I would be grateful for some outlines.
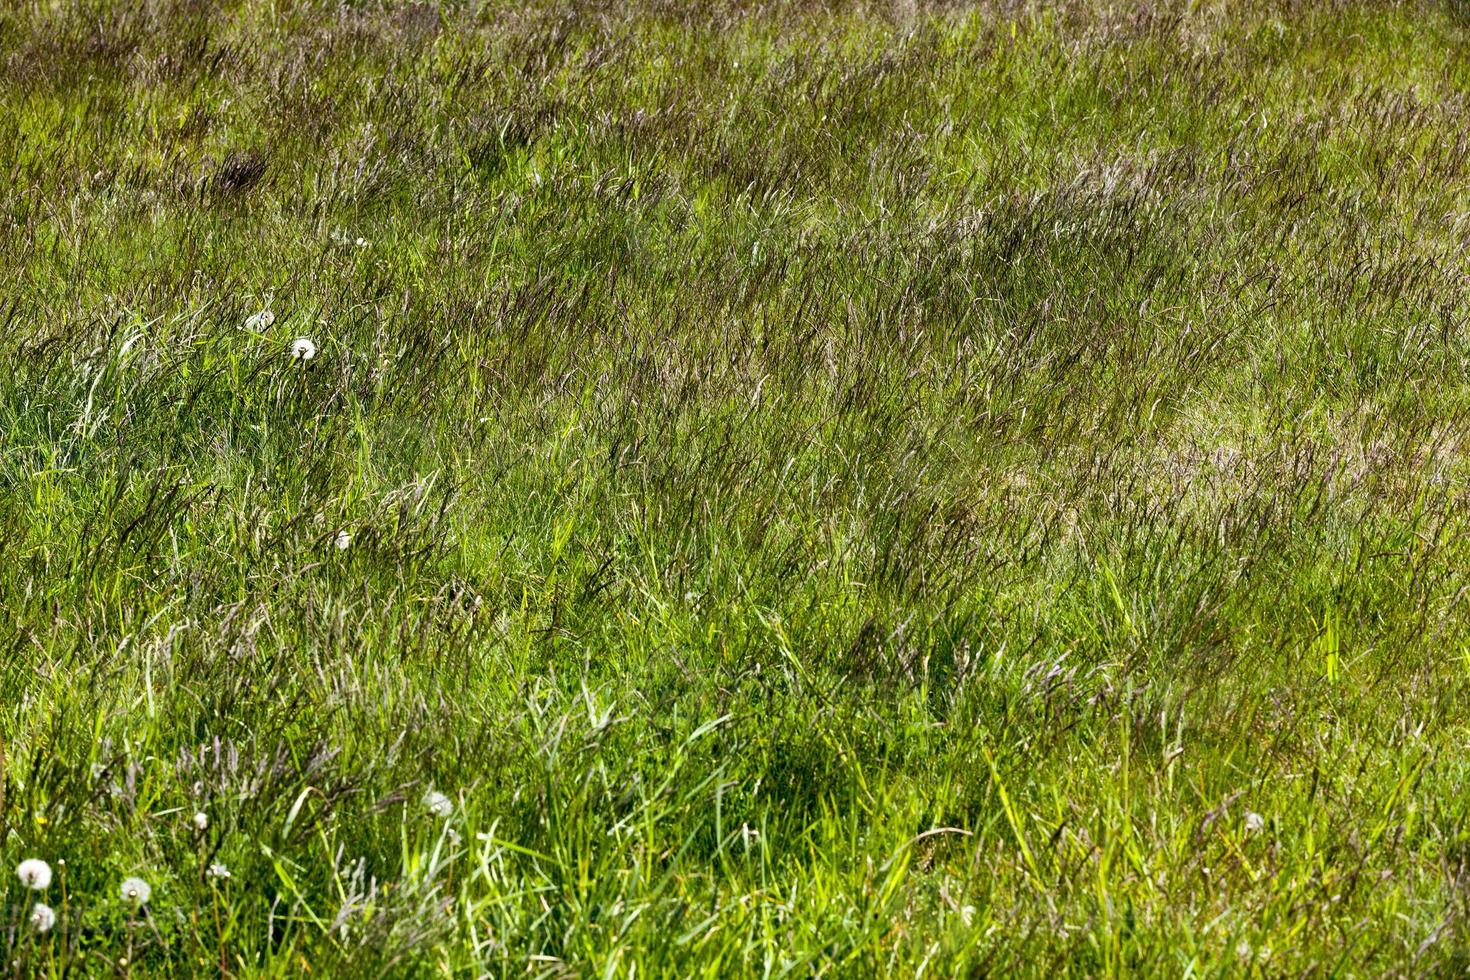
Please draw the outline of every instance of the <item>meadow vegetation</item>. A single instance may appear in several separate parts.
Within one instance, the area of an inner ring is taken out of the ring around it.
[[[1470,251],[1470,11],[1462,3],[1228,0],[931,3],[770,0],[488,0],[463,6],[290,0],[25,0],[0,6],[0,965],[13,975],[454,976],[1459,975],[1470,966]]]

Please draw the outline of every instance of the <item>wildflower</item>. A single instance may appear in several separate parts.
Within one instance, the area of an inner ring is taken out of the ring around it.
[[[34,858],[21,861],[17,868],[17,875],[26,887],[33,890],[43,890],[50,886],[52,878],[52,869],[44,860]]]
[[[271,326],[275,321],[275,314],[270,309],[264,309],[246,318],[244,325],[245,329],[255,332],[259,332]]]
[[[1252,811],[1247,811],[1245,815],[1245,825],[1248,831],[1254,833],[1260,832],[1264,829],[1265,823],[1264,817],[1259,813]]]
[[[432,815],[443,818],[450,816],[453,810],[453,805],[449,798],[441,792],[431,789],[424,794],[422,802],[425,807]]]
[[[349,532],[345,530],[339,530],[335,537],[335,547],[339,550],[345,550],[351,545],[351,536]]]
[[[302,337],[297,339],[291,344],[290,351],[293,360],[310,360],[315,356],[317,349],[315,344],[310,339]]]
[[[56,924],[56,915],[54,910],[44,903],[36,903],[29,917],[30,926],[40,933],[46,933]]]
[[[973,905],[964,905],[959,912],[963,923],[967,926],[972,926],[976,910]]]
[[[147,904],[151,896],[151,888],[145,880],[137,877],[128,877],[122,882],[120,890],[122,898],[128,903],[136,908]]]
[[[355,241],[356,247],[361,248],[366,247],[368,243],[366,239],[362,237],[357,237]]]
[[[209,820],[206,813],[202,811],[197,811],[192,818],[192,823],[197,831],[202,832],[208,828]]]
[[[1248,939],[1242,938],[1237,945],[1235,951],[1239,959],[1248,961],[1254,959],[1255,952],[1251,944]]]
[[[219,879],[228,879],[232,876],[226,865],[222,863],[212,863],[208,869],[207,873],[210,878]]]

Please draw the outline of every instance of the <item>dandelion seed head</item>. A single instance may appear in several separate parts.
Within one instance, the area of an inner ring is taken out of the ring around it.
[[[120,892],[123,899],[136,908],[147,904],[151,896],[151,886],[144,880],[138,877],[128,877],[121,882]]]
[[[52,868],[44,860],[34,858],[21,861],[17,868],[17,876],[26,887],[32,890],[43,890],[50,886],[52,879]]]
[[[1265,825],[1265,818],[1260,814],[1253,811],[1247,811],[1245,815],[1245,825],[1248,831],[1254,833],[1262,831]]]
[[[441,792],[430,789],[423,796],[423,805],[432,815],[443,818],[450,816],[454,809],[451,800]]]
[[[310,360],[316,355],[317,347],[309,338],[301,337],[292,342],[290,349],[292,360]]]
[[[202,811],[198,811],[193,815],[192,820],[193,825],[197,831],[203,832],[208,828],[209,822],[207,814]]]
[[[272,326],[275,321],[275,315],[273,311],[266,309],[247,317],[244,323],[245,329],[256,332],[260,332]]]
[[[334,543],[337,550],[345,550],[351,545],[351,536],[349,532],[345,530],[339,530],[335,537]]]
[[[32,928],[39,933],[46,933],[56,924],[56,914],[52,908],[43,903],[35,903],[29,918],[29,922]]]

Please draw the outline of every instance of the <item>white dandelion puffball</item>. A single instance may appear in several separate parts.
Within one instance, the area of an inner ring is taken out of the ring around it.
[[[232,876],[226,865],[222,863],[212,863],[208,869],[208,876],[215,879],[228,879]]]
[[[275,321],[275,314],[270,309],[264,309],[250,316],[245,321],[244,325],[247,330],[259,332],[272,326]]]
[[[146,881],[138,877],[128,877],[121,884],[120,893],[124,901],[136,907],[145,906],[151,897],[151,887]]]
[[[50,886],[52,879],[52,869],[48,863],[40,859],[33,858],[21,861],[17,868],[17,876],[26,887],[33,890],[43,890]]]
[[[316,355],[317,347],[310,339],[302,337],[292,342],[290,352],[293,360],[300,360],[304,361],[312,359]]]
[[[450,816],[453,810],[452,802],[444,793],[431,789],[424,794],[423,805],[432,815],[443,818]]]
[[[1260,814],[1252,811],[1248,811],[1245,815],[1245,825],[1248,831],[1253,833],[1263,831],[1265,824],[1265,818]]]
[[[351,545],[351,536],[349,532],[345,530],[339,530],[335,536],[334,543],[337,550],[345,550]]]
[[[47,933],[56,924],[56,915],[53,909],[44,903],[35,903],[29,918],[29,922],[33,929],[40,933]]]
[[[199,811],[194,814],[192,818],[193,825],[197,831],[203,832],[208,828],[209,822],[207,814],[203,811]]]

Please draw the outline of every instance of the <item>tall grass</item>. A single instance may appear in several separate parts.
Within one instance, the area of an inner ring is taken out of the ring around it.
[[[0,950],[14,975],[1456,975],[1470,966],[1470,611],[1466,444],[1470,423],[1470,23],[1462,6],[1423,3],[891,4],[647,0],[463,4],[65,0],[0,10],[0,859]],[[44,892],[27,892],[10,868],[38,856],[58,871]],[[49,933],[27,924],[37,898],[58,912]],[[153,888],[140,908],[118,890],[134,874]]]

